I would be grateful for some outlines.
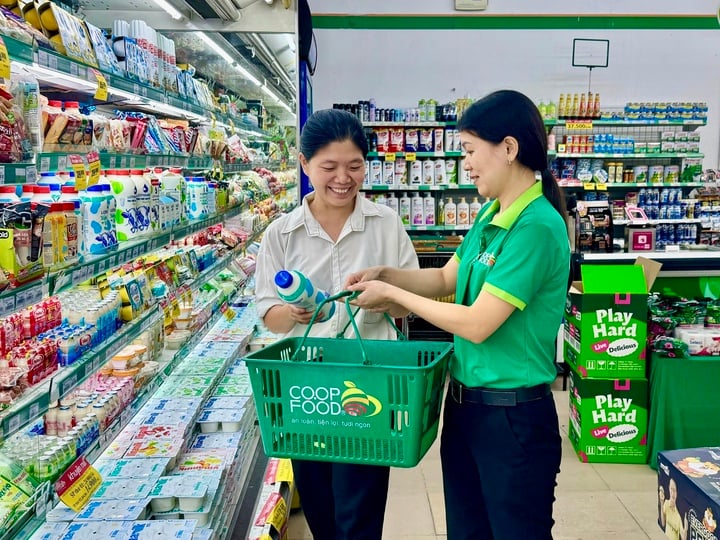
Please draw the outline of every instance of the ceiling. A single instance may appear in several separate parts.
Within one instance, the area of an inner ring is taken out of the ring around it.
[[[115,19],[139,19],[175,41],[177,63],[187,63],[195,67],[197,75],[208,81],[212,85],[223,87],[246,99],[261,99],[267,110],[276,117],[281,125],[296,125],[296,117],[288,109],[294,111],[297,100],[297,4],[295,0],[80,0],[80,12],[91,24],[111,30]],[[175,19],[161,6],[164,2],[181,17]],[[217,47],[200,38],[197,32],[203,32]],[[248,72],[259,84],[249,80]],[[285,106],[278,103],[276,95]]]

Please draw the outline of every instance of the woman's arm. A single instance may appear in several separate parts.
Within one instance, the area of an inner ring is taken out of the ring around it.
[[[357,283],[348,287],[350,290],[363,291],[352,303],[366,309],[380,310],[389,303],[394,303],[416,314],[437,327],[474,343],[481,343],[494,333],[510,316],[517,307],[483,290],[474,303],[470,306],[441,302],[429,299],[391,284],[376,280]]]
[[[309,324],[314,311],[310,311],[288,304],[278,304],[271,307],[265,314],[263,318],[264,325],[272,332],[278,334],[285,334],[291,331],[297,323],[304,324]]]

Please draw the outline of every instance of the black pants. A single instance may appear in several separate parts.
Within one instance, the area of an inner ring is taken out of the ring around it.
[[[314,540],[381,540],[389,479],[390,467],[342,464],[292,460],[295,483],[300,497],[300,503]]]
[[[472,403],[458,404],[448,392],[445,404],[441,449],[448,540],[552,540],[554,490],[561,459],[561,441],[556,410],[552,395],[513,406],[501,406]]]

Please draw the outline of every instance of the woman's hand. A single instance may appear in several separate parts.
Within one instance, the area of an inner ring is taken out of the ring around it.
[[[384,266],[373,266],[354,273],[347,277],[343,288],[351,290],[350,287],[358,283],[380,279]]]
[[[306,325],[309,324],[314,312],[309,310],[304,309],[290,304],[286,304],[289,314],[289,318],[296,323],[302,324]]]
[[[373,280],[369,281],[362,281],[348,286],[347,289],[351,291],[362,291],[358,297],[351,301],[351,304],[372,312],[388,312],[393,306],[393,301],[391,297],[396,288],[393,286],[378,280]]]

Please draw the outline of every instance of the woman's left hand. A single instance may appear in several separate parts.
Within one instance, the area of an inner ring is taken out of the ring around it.
[[[391,294],[395,287],[386,283],[381,281],[374,280],[357,283],[348,287],[349,291],[362,291],[358,297],[351,301],[351,304],[373,312],[387,312],[392,306]]]

